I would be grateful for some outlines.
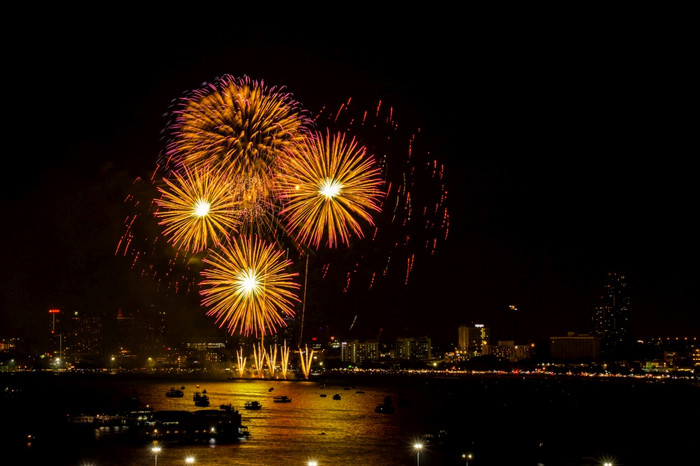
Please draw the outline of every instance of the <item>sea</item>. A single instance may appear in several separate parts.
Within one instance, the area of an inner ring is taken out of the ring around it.
[[[493,374],[446,375],[361,373],[323,374],[302,378],[240,378],[209,375],[69,374],[0,374],[2,428],[0,465],[144,466],[207,465],[372,465],[473,465],[627,465],[700,464],[698,425],[700,417],[700,386],[695,379],[652,379],[553,375]],[[108,411],[129,399],[154,410],[197,410],[192,398],[195,391],[206,391],[213,409],[228,404],[239,411],[250,436],[238,442],[219,444],[211,441],[193,444],[164,443],[156,455],[150,443],[123,442],[118,435],[76,436],[67,424],[74,415]],[[388,399],[395,411],[381,414],[374,409]],[[168,398],[165,393],[171,388],[183,388],[183,398]],[[260,410],[243,410],[245,402],[256,400],[263,404]],[[284,395],[292,399],[290,403],[274,403],[272,397]]]

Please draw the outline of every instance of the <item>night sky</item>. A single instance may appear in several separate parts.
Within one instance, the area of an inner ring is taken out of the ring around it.
[[[626,274],[631,292],[632,336],[699,336],[700,314],[694,295],[698,281],[696,145],[690,134],[696,76],[682,29],[644,27],[615,21],[525,25],[513,20],[471,21],[428,29],[417,24],[394,24],[379,20],[346,24],[268,23],[217,20],[195,27],[162,20],[149,25],[116,21],[114,27],[90,22],[28,21],[21,37],[4,44],[5,137],[3,198],[7,201],[1,238],[5,250],[1,280],[0,337],[36,337],[47,328],[49,308],[115,313],[117,308],[139,309],[157,301],[183,326],[194,322],[205,331],[215,325],[201,310],[177,297],[157,295],[147,278],[140,277],[114,255],[125,216],[124,196],[135,177],[149,175],[163,146],[161,135],[170,101],[222,75],[246,76],[285,88],[310,111],[337,106],[349,97],[371,104],[379,100],[395,107],[395,120],[420,127],[436,158],[446,165],[450,234],[434,256],[418,258],[410,285],[345,297],[316,288],[308,305],[309,335],[319,331],[363,337],[428,334],[438,341],[456,341],[458,325],[484,322],[498,338],[527,341],[589,330],[589,312],[609,272]]]

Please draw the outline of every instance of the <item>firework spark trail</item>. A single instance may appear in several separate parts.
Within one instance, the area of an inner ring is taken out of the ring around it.
[[[202,304],[210,308],[206,315],[216,316],[216,321],[222,328],[225,324],[231,334],[238,332],[244,335],[262,336],[276,333],[276,328],[286,326],[283,316],[294,316],[293,304],[299,300],[295,293],[300,285],[292,280],[299,274],[284,272],[292,263],[287,259],[282,258],[284,252],[274,249],[274,245],[254,237],[249,237],[234,242],[220,253],[213,251],[204,260],[206,266],[202,272],[201,290]]]
[[[263,374],[264,364],[266,358],[265,349],[262,344],[262,342],[258,342],[257,344],[253,346],[253,353],[254,359],[253,359],[257,375],[261,378]]]
[[[277,352],[278,348],[275,344],[270,346],[270,351],[266,353],[266,358],[267,366],[271,376],[274,376],[276,370],[277,360]]]
[[[308,379],[309,377],[314,350],[313,349],[309,350],[307,345],[305,345],[305,350],[300,349],[298,350],[300,357],[300,361],[301,369],[305,379]]]
[[[243,348],[239,348],[239,350],[237,350],[237,355],[238,367],[239,377],[243,377],[244,373],[245,373],[246,363],[247,358],[243,356]]]
[[[283,377],[286,378],[288,372],[289,366],[289,361],[290,349],[287,345],[285,340],[281,349],[281,372]]]

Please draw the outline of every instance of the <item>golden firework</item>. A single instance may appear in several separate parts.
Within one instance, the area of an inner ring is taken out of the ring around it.
[[[367,154],[366,148],[359,145],[353,137],[347,144],[344,132],[332,136],[328,132],[325,138],[317,133],[314,137],[306,138],[295,151],[284,158],[284,166],[276,179],[276,186],[284,204],[280,215],[285,219],[288,229],[297,235],[300,242],[318,247],[326,236],[328,247],[334,247],[341,243],[349,244],[352,236],[363,237],[362,224],[374,225],[371,213],[381,211],[380,204],[384,194],[380,188],[383,183],[379,169],[372,156]]]
[[[173,172],[173,180],[164,178],[165,187],[159,188],[161,196],[156,202],[159,207],[155,214],[160,220],[159,224],[164,227],[164,233],[175,247],[182,248],[194,253],[199,252],[210,246],[219,244],[231,234],[237,231],[239,212],[236,199],[230,195],[230,187],[223,173],[198,168],[192,169],[183,168],[181,172]]]
[[[292,279],[299,274],[284,271],[292,264],[290,260],[282,258],[283,252],[275,249],[273,244],[265,242],[254,236],[248,236],[232,243],[220,253],[213,251],[204,261],[206,266],[202,272],[204,279],[200,282],[203,307],[208,307],[207,316],[216,316],[216,321],[220,327],[226,326],[231,334],[238,332],[244,335],[262,336],[276,333],[278,327],[287,326],[283,318],[294,316],[293,304],[300,301],[295,292],[299,289],[299,284]]]

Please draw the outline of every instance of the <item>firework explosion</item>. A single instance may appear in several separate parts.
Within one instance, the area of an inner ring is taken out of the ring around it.
[[[248,237],[234,242],[220,253],[212,251],[210,256],[204,259],[205,267],[202,273],[204,278],[201,282],[202,305],[210,308],[206,315],[215,316],[220,326],[226,325],[231,334],[238,332],[244,335],[262,336],[276,333],[277,326],[286,326],[283,316],[294,316],[293,304],[299,300],[295,292],[300,286],[292,279],[299,274],[285,272],[292,262],[282,258],[283,252],[274,249],[274,245],[253,237]]]
[[[172,113],[172,120],[169,124],[170,140],[165,151],[163,165],[167,167],[201,167],[207,170],[221,170],[228,174],[232,194],[240,205],[244,228],[253,230],[260,235],[263,225],[269,232],[276,224],[278,202],[272,188],[274,178],[279,171],[279,163],[282,155],[294,152],[296,147],[306,139],[312,122],[308,115],[284,88],[271,87],[247,77],[237,78],[227,75],[191,93],[180,100]]]
[[[198,253],[210,246],[218,246],[233,233],[237,231],[238,215],[237,203],[230,193],[229,186],[224,178],[223,173],[199,168],[190,169],[183,167],[183,174],[173,173],[175,180],[163,179],[167,186],[159,189],[161,196],[156,202],[160,208],[154,215],[162,219],[159,224],[165,227],[163,231],[175,247]]]
[[[371,111],[355,104],[349,99],[336,110],[324,109],[317,116],[317,124],[327,126],[329,130],[352,134],[377,158],[386,184],[380,212],[373,215],[374,228],[363,239],[352,242],[353,255],[324,255],[321,275],[322,279],[343,282],[343,293],[349,293],[354,289],[360,292],[382,288],[406,287],[411,281],[413,269],[417,261],[427,261],[447,238],[449,233],[449,214],[447,208],[447,192],[445,178],[445,167],[430,153],[429,144],[420,128],[403,127],[394,118],[394,109],[380,102]]]
[[[286,202],[280,214],[285,218],[289,230],[299,235],[299,241],[318,249],[325,235],[329,247],[334,247],[339,243],[350,244],[351,236],[363,237],[361,221],[373,226],[371,213],[379,211],[382,194],[379,188],[383,183],[379,168],[375,166],[374,159],[365,153],[365,148],[358,145],[354,139],[346,143],[344,134],[337,134],[331,138],[330,133],[324,138],[319,134],[305,140],[299,151],[303,157],[290,156],[285,159],[284,169],[277,178],[277,187]]]
[[[138,180],[126,201],[134,211],[125,221],[125,230],[116,252],[131,259],[132,266],[179,294],[197,291],[208,314],[229,331],[263,336],[286,324],[283,318],[294,316],[299,286],[291,279],[299,273],[287,272],[302,263],[281,258],[294,252],[309,265],[309,255],[314,255],[313,279],[340,282],[343,294],[355,289],[372,291],[382,283],[408,285],[417,256],[433,253],[448,234],[449,218],[445,204],[444,167],[427,152],[419,130],[407,132],[393,120],[393,109],[379,103],[373,111],[359,110],[350,99],[336,111],[323,110],[312,120],[284,88],[266,87],[262,82],[226,76],[189,93],[175,105],[166,128],[170,138],[150,180]],[[304,273],[304,305],[308,273]],[[316,128],[326,126],[325,137]]]

